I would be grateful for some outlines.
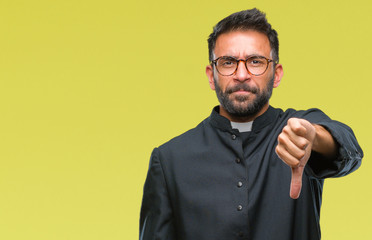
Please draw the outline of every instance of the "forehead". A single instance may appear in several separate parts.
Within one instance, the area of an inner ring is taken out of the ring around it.
[[[234,31],[222,34],[217,38],[215,47],[214,52],[216,58],[222,56],[233,56],[239,58],[245,58],[251,55],[261,55],[267,57],[271,57],[271,50],[270,43],[268,38],[265,34],[252,30],[246,31]]]

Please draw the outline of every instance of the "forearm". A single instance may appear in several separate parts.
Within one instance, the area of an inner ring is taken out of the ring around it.
[[[327,158],[332,159],[333,159],[337,156],[339,147],[337,142],[333,139],[332,135],[322,126],[321,125],[313,124],[313,127],[314,125],[316,131],[316,135],[313,143],[312,150],[322,155]]]

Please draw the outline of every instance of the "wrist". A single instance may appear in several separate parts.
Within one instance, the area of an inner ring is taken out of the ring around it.
[[[315,130],[315,135],[312,147],[312,150],[319,153],[328,158],[333,158],[337,156],[338,145],[337,144],[330,133],[327,129],[320,125],[315,124],[311,124],[314,126]]]

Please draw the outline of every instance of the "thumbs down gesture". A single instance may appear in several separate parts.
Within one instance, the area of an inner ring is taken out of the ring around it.
[[[310,157],[316,135],[316,129],[314,125],[304,119],[294,118],[290,118],[287,123],[278,137],[278,144],[276,148],[276,152],[280,159],[290,167],[292,171],[292,175],[290,189],[290,197],[294,199],[298,198],[300,194],[302,186],[302,177],[304,169]]]
[[[319,153],[322,157],[315,161],[331,161],[336,158],[339,150],[339,144],[334,139],[328,130],[322,126],[317,124],[313,124],[304,119],[296,118],[291,118],[287,121],[287,125],[282,130],[278,137],[278,144],[275,150],[280,159],[290,167],[292,171],[292,175],[290,189],[290,197],[294,199],[298,198],[300,194],[302,186],[302,177],[304,169],[310,157],[312,151]]]

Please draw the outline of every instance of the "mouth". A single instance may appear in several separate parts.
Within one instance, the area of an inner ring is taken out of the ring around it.
[[[238,84],[240,85],[233,86],[227,89],[226,92],[228,94],[249,95],[247,94],[256,94],[258,93],[258,89],[256,87],[250,86],[247,84]]]
[[[248,91],[241,89],[238,90],[233,92],[233,93],[240,94],[252,94],[252,92],[250,91]]]

